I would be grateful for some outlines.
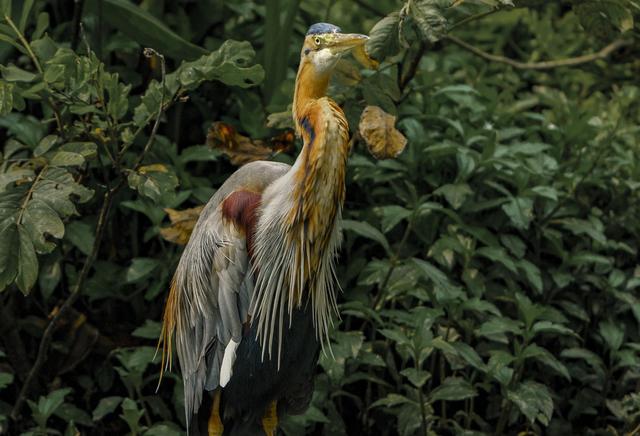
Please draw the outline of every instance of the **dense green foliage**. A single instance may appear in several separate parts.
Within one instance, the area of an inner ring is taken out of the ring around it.
[[[290,126],[289,107],[302,36],[310,23],[330,20],[349,32],[371,33],[367,51],[382,63],[377,71],[362,71],[352,62],[342,63],[330,92],[345,108],[355,139],[348,172],[344,247],[339,260],[341,319],[333,333],[332,356],[322,355],[310,411],[283,423],[286,435],[315,434],[637,434],[640,424],[640,193],[640,89],[639,2],[632,0],[513,1],[507,0],[310,0],[227,1],[103,0],[70,1],[6,0],[0,1],[0,131],[3,143],[0,158],[0,429],[16,434],[101,434],[170,435],[184,432],[180,375],[170,372],[158,388],[159,358],[154,356],[164,298],[182,247],[163,240],[159,230],[168,225],[166,208],[183,209],[204,203],[234,168],[220,151],[204,144],[212,121],[224,121],[252,138],[269,138]],[[373,104],[398,117],[397,127],[409,138],[407,148],[397,159],[377,161],[355,133],[364,106]],[[594,54],[570,67],[539,62]],[[274,157],[291,163],[294,153]]]

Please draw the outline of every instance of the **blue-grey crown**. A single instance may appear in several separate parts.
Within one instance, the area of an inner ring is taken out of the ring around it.
[[[342,32],[341,28],[335,25],[328,23],[316,23],[312,25],[308,30],[307,35],[319,34],[332,33],[340,33]]]

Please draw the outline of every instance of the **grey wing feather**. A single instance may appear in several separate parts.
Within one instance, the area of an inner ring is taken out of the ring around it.
[[[238,189],[249,189],[255,192],[262,192],[265,187],[288,171],[289,165],[272,162],[254,162],[241,167],[227,180],[205,206],[194,229],[176,270],[172,289],[165,313],[165,322],[169,337],[163,339],[169,342],[169,354],[171,346],[171,333],[175,328],[175,343],[184,382],[185,410],[187,421],[198,411],[204,390],[212,390],[218,387],[220,379],[220,369],[226,346],[232,338],[237,342],[241,340],[242,324],[246,321],[253,292],[253,283],[247,250],[245,236],[223,220],[220,205],[227,196]]]

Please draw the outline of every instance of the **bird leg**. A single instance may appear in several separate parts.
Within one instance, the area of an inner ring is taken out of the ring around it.
[[[278,423],[277,408],[277,400],[273,400],[268,406],[262,419],[262,426],[266,436],[275,436]]]
[[[211,411],[210,416],[208,422],[208,436],[223,436],[224,427],[220,415],[220,411],[221,389],[217,389],[214,394],[213,402]]]

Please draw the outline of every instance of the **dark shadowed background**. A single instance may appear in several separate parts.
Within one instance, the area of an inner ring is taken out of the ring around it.
[[[640,265],[640,161],[640,3],[635,0],[407,0],[269,0],[262,2],[247,0],[1,0],[0,10],[0,290],[0,434],[178,435],[184,432],[181,379],[175,366],[156,391],[160,367],[155,348],[170,277],[199,209],[237,165],[256,159],[292,161],[301,144],[292,135],[289,109],[302,38],[310,24],[328,20],[348,32],[369,33],[368,55],[381,62],[377,70],[365,69],[352,58],[341,62],[329,93],[345,108],[354,138],[348,171],[344,242],[339,261],[341,319],[332,334],[333,356],[321,356],[312,404],[307,413],[282,423],[285,435],[457,435],[530,434],[633,435],[640,431]],[[364,132],[378,128],[377,154],[402,147],[393,123],[360,117],[366,105],[380,107],[409,142],[397,159],[378,160],[368,152]]]

